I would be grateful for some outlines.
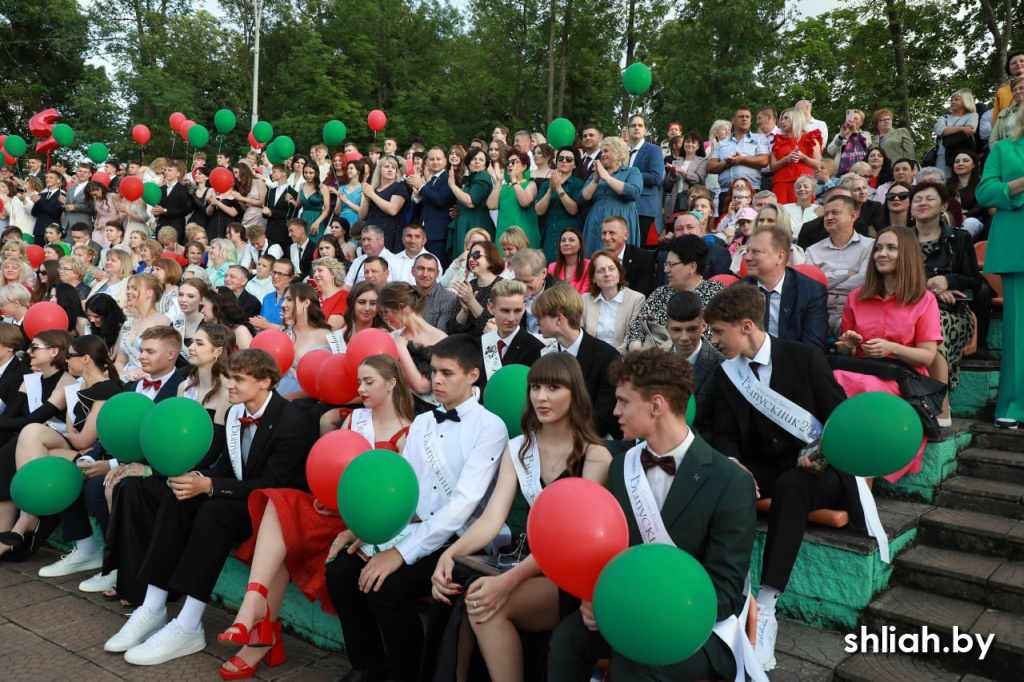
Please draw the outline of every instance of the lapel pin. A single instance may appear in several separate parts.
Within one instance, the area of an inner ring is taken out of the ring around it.
[[[700,476],[698,474],[694,474],[693,479],[696,482],[700,480]]]

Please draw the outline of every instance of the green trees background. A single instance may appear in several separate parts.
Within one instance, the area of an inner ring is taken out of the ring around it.
[[[706,135],[713,118],[727,118],[733,106],[786,108],[803,96],[813,101],[815,116],[835,127],[852,106],[869,112],[886,105],[925,143],[952,90],[970,86],[981,100],[988,100],[1003,76],[1002,68],[1024,0],[846,0],[833,12],[801,19],[792,0],[462,0],[458,5],[448,0],[263,0],[259,114],[304,149],[319,141],[323,124],[332,117],[346,122],[351,140],[364,145],[373,137],[364,120],[369,109],[382,108],[390,118],[386,132],[404,145],[416,135],[431,143],[486,138],[495,124],[541,131],[553,117],[565,116],[578,126],[594,121],[610,134],[621,126],[628,103],[621,86],[621,67],[638,60],[652,66],[655,85],[633,105],[649,114],[659,135],[672,120]],[[36,4],[0,0],[0,132],[27,135],[27,121],[34,112],[54,106],[77,133],[76,143],[104,142],[120,159],[138,155],[128,131],[139,122],[151,127],[150,155],[170,151],[168,115],[176,110],[211,128],[214,111],[227,107],[238,115],[239,127],[224,143],[235,154],[244,151],[251,109],[254,0],[107,0],[81,5],[74,0],[46,0]]]

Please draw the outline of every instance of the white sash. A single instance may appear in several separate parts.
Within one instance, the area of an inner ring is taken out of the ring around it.
[[[64,387],[67,407],[66,409],[67,415],[66,424],[73,424],[75,419],[74,410],[80,401],[79,396],[79,392],[82,387],[81,383],[77,382]]]
[[[350,421],[350,430],[364,437],[370,444],[371,448],[374,448],[375,438],[372,419],[372,410],[368,408],[358,408],[353,410]]]
[[[424,419],[425,425],[422,447],[423,457],[429,473],[437,488],[448,500],[452,497],[457,478],[451,469],[445,457],[436,434],[436,421],[431,414],[431,419]]]
[[[42,388],[42,374],[34,372],[24,376],[23,380],[25,384],[28,405],[30,413],[38,409],[43,405]],[[59,433],[63,434],[67,432],[67,427],[65,422],[55,416],[46,422],[48,426]],[[76,383],[65,388],[73,387],[75,392],[75,402],[77,402],[77,392],[81,385]],[[69,401],[69,412],[71,406]]]
[[[193,386],[184,390],[183,396],[196,402],[200,402],[198,384],[195,386]]]
[[[550,353],[559,351],[557,339],[548,339],[539,334],[535,334],[533,335],[544,344],[544,348],[541,349],[540,353],[541,357]]]
[[[501,369],[502,365],[500,354],[497,347],[498,335],[496,331],[485,333],[481,338],[481,343],[483,354],[484,367],[486,372],[486,376],[488,381],[494,373]]]
[[[524,497],[531,508],[542,489],[540,473],[541,468],[540,464],[538,447],[535,439],[528,451],[524,454],[521,461],[519,454],[525,437],[521,435],[510,441],[508,447],[519,483],[520,489]]]
[[[128,359],[126,369],[131,368],[136,368],[141,366],[140,359],[140,351],[136,349],[131,341],[132,318],[127,318],[123,325],[121,340],[121,348],[125,353]]]
[[[647,446],[645,442],[630,449],[624,457],[624,477],[631,508],[643,542],[675,546],[665,526],[645,472],[640,462],[640,455]],[[742,625],[746,623],[749,606],[750,577],[748,572],[743,593],[744,605],[739,617],[732,615],[715,623],[713,631],[730,649],[733,654],[737,671],[734,682],[745,682],[747,674],[755,682],[769,682],[762,668],[758,663],[752,646]]]
[[[332,354],[341,354],[345,352],[347,348],[347,345],[344,339],[342,330],[327,332],[326,338]]]
[[[756,379],[747,364],[733,360],[728,360],[722,363],[723,370],[745,399],[763,415],[795,437],[806,443],[810,443],[820,438],[823,431],[821,423],[809,412]],[[870,490],[862,477],[855,477],[860,502],[869,536],[875,538],[878,544],[881,560],[885,563],[890,563],[890,554],[887,536],[879,518],[876,505]]]
[[[228,453],[234,474],[237,480],[242,481],[243,467],[241,444],[241,431],[242,427],[239,420],[244,412],[245,408],[244,404],[239,404],[231,407],[226,414],[225,425],[227,436],[227,443]]]

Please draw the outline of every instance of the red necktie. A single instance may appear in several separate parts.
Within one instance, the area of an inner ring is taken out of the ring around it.
[[[142,380],[143,386],[143,390],[148,390],[152,389],[158,391],[159,391],[162,385],[162,380],[156,380],[152,381],[144,379]]]
[[[249,418],[251,417],[240,417],[239,420],[240,424],[244,427],[247,427],[253,425],[258,426],[260,424],[261,418],[257,417]]]
[[[646,447],[641,454],[640,461],[645,471],[653,467],[660,467],[664,472],[670,476],[676,475],[676,463],[674,457],[669,456],[659,457],[652,454]]]
[[[499,358],[501,358],[504,350],[507,345],[505,341],[499,339],[497,342],[497,347],[499,355]]]

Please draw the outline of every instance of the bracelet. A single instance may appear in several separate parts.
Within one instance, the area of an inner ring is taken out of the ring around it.
[[[142,475],[140,476],[143,478],[147,478],[151,476],[152,474],[152,467],[150,466],[146,466],[143,471]]]

